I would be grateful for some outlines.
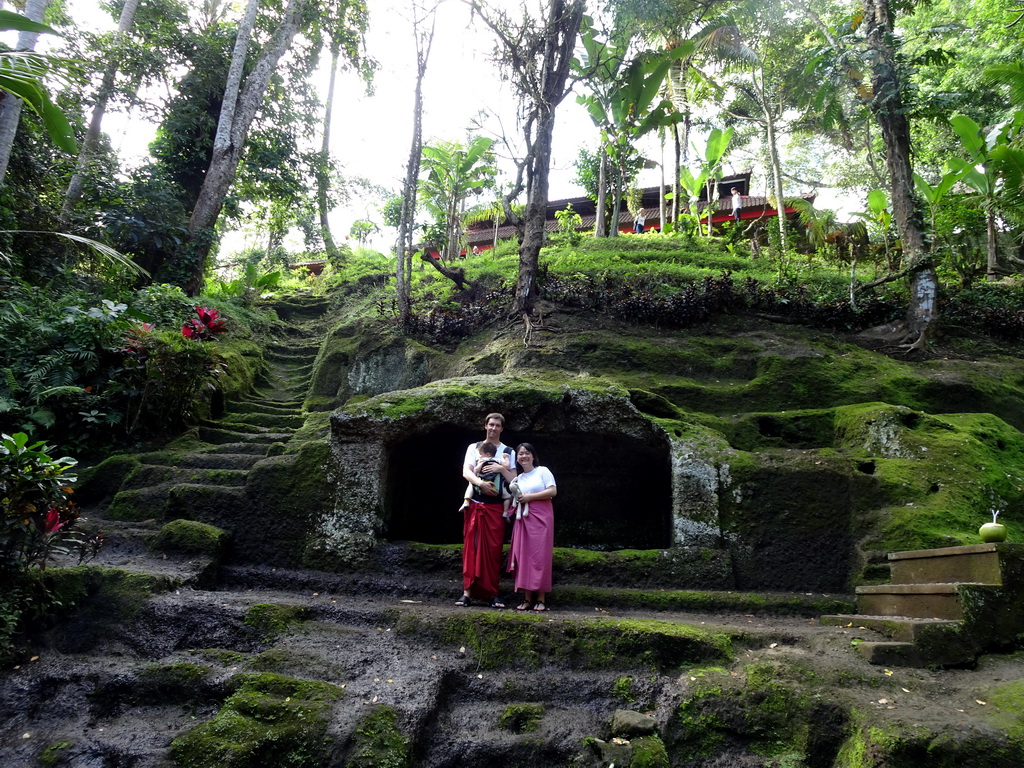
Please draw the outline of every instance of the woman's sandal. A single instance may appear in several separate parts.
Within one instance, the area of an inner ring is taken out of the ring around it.
[[[468,595],[462,595],[459,600],[455,601],[455,605],[461,607],[469,607],[471,604],[471,599]]]
[[[489,604],[491,608],[500,609],[506,608],[506,606],[498,596],[496,596],[491,599]]]
[[[543,602],[538,601],[533,607],[533,610],[539,612],[543,612],[548,610]]]
[[[527,601],[525,601],[515,609],[518,611],[527,611],[533,609],[533,604]]]

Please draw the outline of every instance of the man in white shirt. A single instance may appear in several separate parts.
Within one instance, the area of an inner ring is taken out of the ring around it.
[[[472,497],[464,513],[463,544],[463,595],[455,604],[464,607],[470,605],[473,598],[486,600],[492,608],[505,608],[498,594],[500,575],[500,567],[505,530],[504,510],[502,500],[493,484],[478,476],[476,469],[479,458],[478,443],[471,443],[467,449],[463,466],[463,476],[472,487]],[[499,413],[489,413],[485,420],[485,441],[496,446],[496,459],[515,469],[514,451],[499,440],[504,426],[504,417]]]

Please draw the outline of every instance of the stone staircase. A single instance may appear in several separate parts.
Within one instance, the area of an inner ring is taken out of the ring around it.
[[[253,468],[269,458],[296,450],[297,433],[308,425],[304,404],[322,334],[322,319],[328,308],[327,299],[299,296],[273,304],[280,318],[288,323],[287,336],[265,347],[265,368],[251,396],[224,404],[222,414],[205,421],[161,450],[118,458],[120,476],[95,483],[100,491],[85,487],[86,502],[91,494],[99,509],[88,510],[90,517],[101,516],[106,531],[115,523],[162,522],[181,518],[215,523],[229,518],[246,507]],[[301,439],[311,438],[316,430],[306,429]]]
[[[1012,644],[1024,630],[1024,620],[1020,608],[1024,583],[1022,567],[1024,546],[1003,543],[973,545],[888,553],[892,583],[857,587],[857,614],[821,616],[820,620],[823,625],[858,627],[877,631],[889,639],[882,641],[865,641],[857,644],[857,651],[871,663],[889,666],[958,666],[974,664],[979,653]]]

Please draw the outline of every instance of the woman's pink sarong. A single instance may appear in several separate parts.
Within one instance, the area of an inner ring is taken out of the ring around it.
[[[469,506],[464,514],[463,570],[464,588],[473,598],[487,600],[497,595],[499,588],[501,558],[505,529],[502,503],[487,504],[471,500]]]
[[[529,515],[515,521],[507,570],[515,572],[515,589],[544,592],[550,592],[552,583],[553,536],[554,528],[552,500],[547,499],[529,502]]]

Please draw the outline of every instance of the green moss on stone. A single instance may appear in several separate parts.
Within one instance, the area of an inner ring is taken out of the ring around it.
[[[40,768],[55,768],[61,763],[63,753],[75,744],[68,740],[62,740],[56,742],[45,749],[39,756],[38,760]]]
[[[306,606],[288,606],[269,603],[261,603],[252,606],[245,614],[244,623],[262,633],[269,638],[280,634],[292,626],[304,620],[308,612]]]
[[[325,683],[265,673],[238,675],[233,680],[234,692],[229,696],[213,719],[192,729],[172,742],[169,756],[179,768],[260,768],[286,765],[295,768],[319,768],[327,763],[329,751],[326,734],[331,708],[344,693],[338,687]]]
[[[613,683],[612,688],[612,696],[626,705],[632,704],[636,699],[634,692],[635,677],[630,676],[618,677]]]
[[[227,543],[228,534],[219,528],[195,521],[178,519],[171,521],[162,527],[152,544],[154,550],[168,552],[175,552],[215,557],[220,555]]]
[[[381,705],[376,707],[362,719],[355,731],[353,749],[350,757],[345,764],[346,768],[409,768],[412,764],[412,742],[399,728],[397,712],[391,707]]]
[[[670,764],[669,757],[662,739],[657,734],[631,739],[630,744],[633,750],[630,768],[669,768]]]
[[[121,487],[127,477],[141,465],[138,457],[130,455],[115,455],[107,458],[95,466],[83,468],[78,471],[78,482],[75,487],[75,497],[79,504],[90,504],[100,502],[114,496]]]
[[[454,645],[463,645],[471,651],[477,664],[484,669],[515,667],[537,668],[547,660],[555,660],[574,669],[626,669],[638,666],[665,671],[707,662],[722,662],[731,658],[733,642],[738,635],[725,632],[714,632],[684,624],[652,620],[606,619],[549,621],[543,616],[471,612],[448,617],[429,619],[401,616],[397,628],[399,632],[432,635]]]
[[[503,729],[515,733],[525,733],[537,730],[541,719],[544,715],[546,710],[543,705],[535,703],[509,704],[501,714],[498,721],[498,726]]]

